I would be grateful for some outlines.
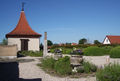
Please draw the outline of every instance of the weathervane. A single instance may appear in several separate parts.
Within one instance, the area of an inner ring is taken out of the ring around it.
[[[25,2],[22,2],[22,11],[24,11],[24,6]]]

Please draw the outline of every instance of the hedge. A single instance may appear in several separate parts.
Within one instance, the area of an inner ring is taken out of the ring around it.
[[[84,55],[89,56],[98,56],[107,55],[109,52],[105,49],[95,46],[91,46],[84,49]]]
[[[120,58],[120,46],[117,47],[113,48],[112,48],[110,52],[110,57],[113,58]]]

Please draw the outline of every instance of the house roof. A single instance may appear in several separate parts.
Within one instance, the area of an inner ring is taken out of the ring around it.
[[[77,43],[71,43],[71,45],[77,45]]]
[[[120,44],[120,36],[116,36],[109,35],[105,36],[108,38],[111,44]]]
[[[41,37],[41,34],[36,33],[33,29],[32,31],[32,29],[29,25],[25,16],[25,15],[24,11],[21,11],[20,18],[18,23],[15,29],[9,33],[7,34],[6,35],[7,39],[9,37]]]

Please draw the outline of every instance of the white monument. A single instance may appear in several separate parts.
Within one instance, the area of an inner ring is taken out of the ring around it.
[[[47,49],[47,32],[45,32],[44,37],[44,46],[43,53],[43,57],[46,57],[48,52]]]

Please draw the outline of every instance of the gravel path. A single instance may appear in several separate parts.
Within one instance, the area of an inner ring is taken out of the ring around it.
[[[29,79],[33,79],[40,78],[43,80],[41,81],[96,81],[95,78],[96,77],[92,77],[80,78],[71,78],[67,77],[65,78],[55,77],[50,75],[46,73],[41,69],[37,66],[35,65],[41,62],[39,62],[40,57],[24,57],[19,59],[33,59],[36,61],[28,62],[19,63],[19,78]]]

